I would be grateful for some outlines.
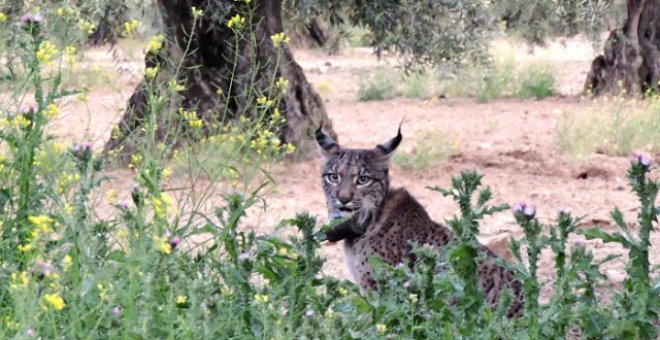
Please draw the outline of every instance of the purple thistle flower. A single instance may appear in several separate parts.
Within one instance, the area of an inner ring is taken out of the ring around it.
[[[560,207],[562,208],[558,208],[557,211],[560,214],[570,214],[570,209],[566,207]]]
[[[81,149],[81,145],[78,143],[74,143],[72,147],[71,146],[71,151],[75,154],[79,153]]]
[[[175,249],[181,241],[181,240],[180,236],[176,235],[170,239],[170,244],[173,250],[174,249]]]
[[[43,21],[43,18],[41,14],[39,13],[38,13],[33,16],[32,17],[32,21],[36,23],[39,23]]]
[[[94,144],[90,141],[84,143],[84,148],[86,151],[90,151],[92,149],[93,145]]]
[[[39,260],[36,263],[36,267],[35,269],[40,275],[45,276],[50,276],[53,272],[53,267],[50,263]]]
[[[115,306],[112,311],[112,313],[115,317],[119,318],[122,314],[123,312],[120,306]]]
[[[640,165],[644,167],[648,167],[651,165],[652,159],[647,155],[643,153],[639,152],[635,152],[633,155],[633,160],[631,161],[635,162],[635,161]]]
[[[517,203],[513,206],[512,211],[515,214],[522,213],[526,218],[530,219],[534,218],[536,211],[535,207],[526,203],[526,202],[522,201]]]
[[[124,210],[128,210],[129,208],[129,202],[125,200],[123,200],[119,202],[119,207]]]
[[[526,217],[531,218],[533,218],[535,215],[536,211],[534,206],[529,205],[524,208],[523,213]]]
[[[29,13],[25,13],[21,18],[21,21],[26,24],[32,21],[32,17]]]
[[[32,328],[28,328],[26,331],[26,335],[29,337],[33,337],[37,334],[36,333]]]
[[[305,314],[305,316],[309,318],[313,317],[314,313],[314,311],[310,309],[311,310],[307,310]]]

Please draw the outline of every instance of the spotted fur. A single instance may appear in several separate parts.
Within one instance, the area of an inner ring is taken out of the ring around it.
[[[422,206],[405,188],[389,188],[389,160],[401,140],[400,129],[398,135],[391,140],[372,149],[344,149],[326,135],[319,128],[316,133],[316,138],[323,152],[322,184],[326,197],[330,220],[343,218],[345,221],[327,232],[327,239],[332,242],[343,240],[347,270],[362,290],[376,287],[368,257],[377,256],[393,266],[404,263],[415,264],[411,251],[410,241],[440,249],[453,239],[452,231],[446,226],[433,221]],[[521,283],[516,280],[512,272],[493,263],[492,259],[497,256],[484,245],[479,250],[484,259],[478,261],[479,286],[487,302],[496,307],[503,288],[509,289],[514,295],[514,300],[508,311],[508,316],[518,316],[522,313],[523,297]]]

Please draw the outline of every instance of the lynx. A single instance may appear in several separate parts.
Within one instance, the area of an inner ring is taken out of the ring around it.
[[[331,242],[344,241],[344,248],[347,270],[362,291],[376,287],[368,259],[372,256],[381,257],[387,264],[396,265],[407,262],[412,266],[414,262],[410,241],[440,249],[454,238],[452,231],[447,226],[433,221],[418,201],[405,188],[390,188],[389,168],[391,157],[402,139],[400,126],[396,137],[371,149],[346,149],[341,147],[319,127],[314,136],[322,151],[322,183],[327,201],[328,213],[331,220],[342,219],[346,220],[326,232],[327,240]],[[479,250],[484,259],[478,262],[479,287],[486,301],[496,308],[502,288],[508,288],[514,295],[514,299],[506,314],[512,317],[522,314],[523,296],[521,283],[514,278],[514,273],[484,258],[493,258],[497,256],[484,245]]]

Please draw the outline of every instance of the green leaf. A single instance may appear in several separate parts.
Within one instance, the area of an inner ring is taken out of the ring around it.
[[[629,247],[633,244],[620,233],[613,233],[611,234],[601,230],[592,228],[593,229],[582,230],[578,230],[577,234],[585,236],[588,240],[596,239],[600,239],[604,242],[608,243],[613,242],[618,243],[622,245],[627,248],[631,248]]]

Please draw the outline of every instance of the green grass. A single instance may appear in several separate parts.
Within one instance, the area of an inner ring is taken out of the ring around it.
[[[628,155],[635,151],[660,152],[660,100],[658,96],[650,96],[645,101],[633,100],[622,97],[606,97],[595,99],[588,103],[584,111],[563,114],[557,126],[557,145],[561,151],[575,157],[584,157],[596,153],[619,156]]]
[[[518,87],[516,90],[516,94],[519,98],[528,99],[532,98],[536,99],[540,99],[554,95],[555,77],[551,70],[547,67],[540,65],[533,65],[528,67],[519,73]]]
[[[544,64],[536,63],[523,66],[519,66],[512,60],[496,60],[491,66],[467,68],[453,72],[442,72],[438,69],[432,70],[426,70],[420,73],[405,74],[399,70],[380,67],[373,70],[370,77],[360,82],[357,94],[358,100],[363,101],[385,100],[400,96],[415,99],[426,99],[432,96],[461,97],[475,97],[479,103],[483,103],[502,98],[542,99],[554,95],[555,77],[550,67]]]
[[[394,98],[397,94],[398,75],[386,69],[378,68],[369,73],[367,80],[360,81],[357,93],[358,101],[379,101]]]
[[[426,99],[429,95],[430,77],[426,72],[421,73],[412,73],[406,76],[405,76],[402,90],[404,97],[408,98],[417,99]]]
[[[417,142],[412,151],[408,152],[400,152],[395,155],[393,160],[396,165],[404,169],[417,172],[429,169],[447,159],[453,155],[457,154],[459,143],[457,138],[451,134],[444,131],[433,129],[419,134],[416,138]]]
[[[541,99],[555,94],[555,87],[556,79],[553,68],[548,63],[516,55],[513,50],[514,46],[506,41],[499,41],[491,47],[491,55],[492,59],[490,65],[470,65],[457,70],[440,67],[404,74],[400,69],[380,67],[374,69],[372,76],[361,82],[358,91],[358,99],[362,101],[388,99],[399,96],[415,99],[424,99],[441,96],[448,97],[472,97],[481,103],[503,98]]]

